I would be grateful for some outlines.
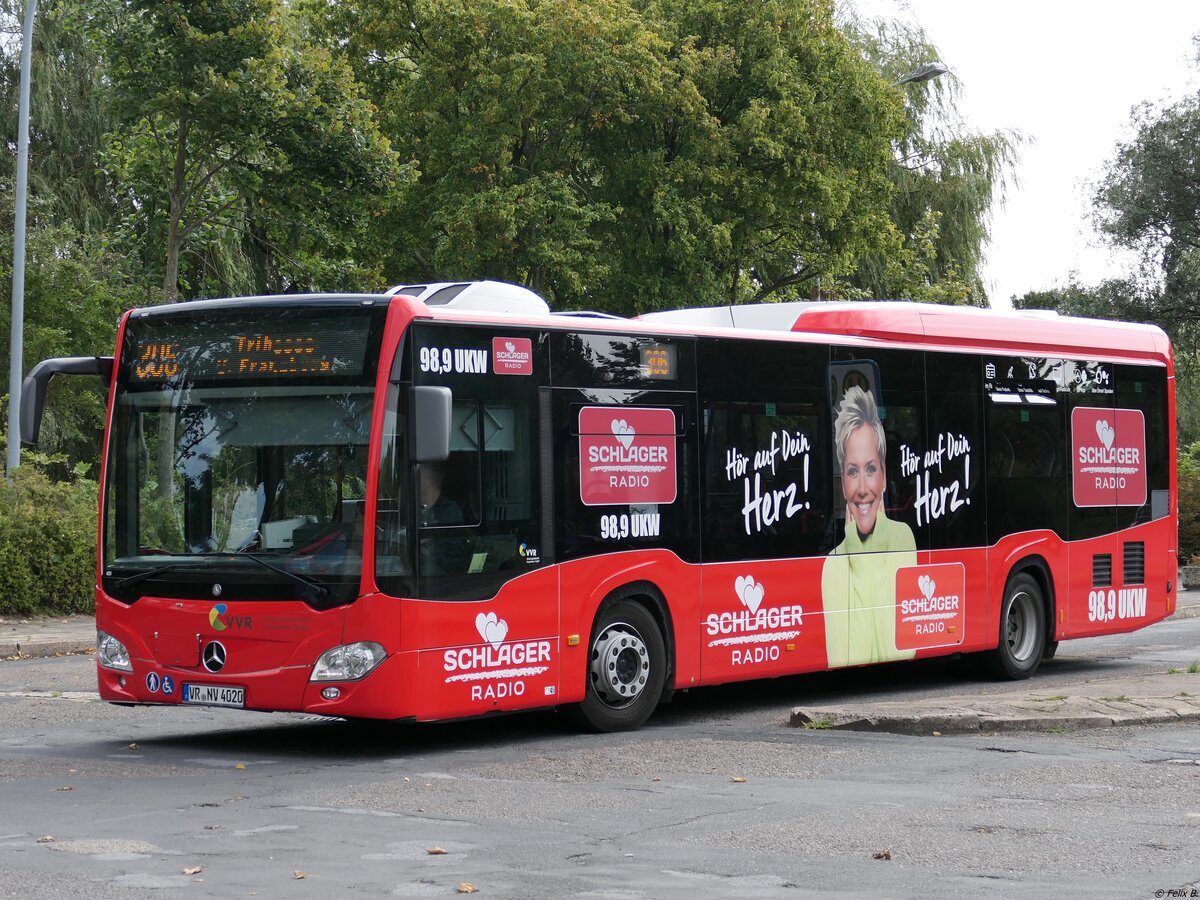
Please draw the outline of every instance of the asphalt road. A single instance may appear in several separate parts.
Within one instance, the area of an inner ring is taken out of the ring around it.
[[[1200,730],[1190,725],[934,737],[793,728],[786,725],[796,704],[911,700],[998,689],[962,663],[937,661],[694,691],[679,697],[634,735],[579,735],[552,713],[431,726],[367,725],[212,709],[118,708],[96,701],[90,657],[0,662],[0,897],[141,897],[452,896],[469,883],[484,897],[538,898],[587,897],[1019,896],[1156,897],[1159,890],[1200,888]],[[1067,643],[1037,677],[1039,686],[1052,691],[1089,679],[1179,668],[1182,688],[1200,694],[1200,675],[1185,670],[1200,658],[1200,620],[1183,618],[1131,635]]]

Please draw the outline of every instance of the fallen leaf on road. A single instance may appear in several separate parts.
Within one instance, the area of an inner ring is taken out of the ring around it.
[[[220,825],[207,825],[203,827],[206,830],[218,830],[223,827]]]
[[[50,835],[46,835],[38,838],[36,840],[37,843],[48,843],[55,842],[56,838]]]
[[[732,783],[744,783],[748,780],[745,777],[736,776],[731,778]]]
[[[243,770],[246,769],[246,765],[243,763],[238,763],[235,765],[235,769]]]
[[[301,880],[306,878],[307,876],[305,872],[299,870],[295,870],[293,874],[294,880]]]
[[[56,792],[61,792],[71,791],[75,789],[71,786],[62,786],[54,789]]]
[[[942,732],[938,731],[933,731],[931,736],[942,736]]]
[[[437,846],[426,848],[425,852],[429,855],[445,855],[449,851]]]
[[[873,854],[873,858],[879,860],[892,860],[893,857],[892,850],[888,848]]]
[[[189,875],[194,875],[199,873],[203,871],[203,866],[195,866],[193,867],[186,867],[182,869],[182,874]]]
[[[457,890],[458,893],[463,894],[476,893],[479,889],[474,884],[465,882],[458,885]]]
[[[137,751],[141,749],[139,745],[135,742],[128,744],[128,749]]]

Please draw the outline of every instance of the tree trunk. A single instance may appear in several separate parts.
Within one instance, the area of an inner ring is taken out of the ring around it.
[[[166,252],[164,282],[164,303],[175,303],[178,299],[179,261],[182,249],[181,227],[186,201],[185,193],[186,187],[187,141],[189,126],[186,119],[180,122],[172,180],[168,188],[169,207],[168,214],[168,230]]]
[[[179,261],[182,248],[181,225],[185,203],[185,187],[188,125],[185,120],[180,126],[175,163],[171,185],[168,190],[169,203],[168,226],[163,295],[165,304],[178,301],[178,285]],[[174,433],[176,425],[176,414],[171,412],[160,416],[161,427],[157,464],[159,498],[166,499],[174,494]]]

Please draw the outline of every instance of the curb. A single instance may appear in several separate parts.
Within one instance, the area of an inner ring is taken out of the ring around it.
[[[837,710],[794,708],[788,724],[793,727],[821,730],[847,730],[912,735],[952,735],[1009,732],[1062,732],[1096,728],[1158,724],[1187,724],[1200,722],[1200,708],[1183,712],[1167,708],[1144,710],[1139,714],[1113,715],[1088,710],[1047,716],[1043,714],[1007,715],[973,711],[932,713],[920,715],[886,714],[866,715]]]

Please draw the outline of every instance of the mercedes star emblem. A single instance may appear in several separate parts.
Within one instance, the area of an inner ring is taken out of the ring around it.
[[[220,642],[212,641],[203,647],[202,658],[204,667],[210,672],[215,673],[220,671],[225,667],[227,656],[226,650]]]
[[[215,597],[219,597],[222,592],[222,586],[218,583],[214,583],[212,587],[212,595]]]

